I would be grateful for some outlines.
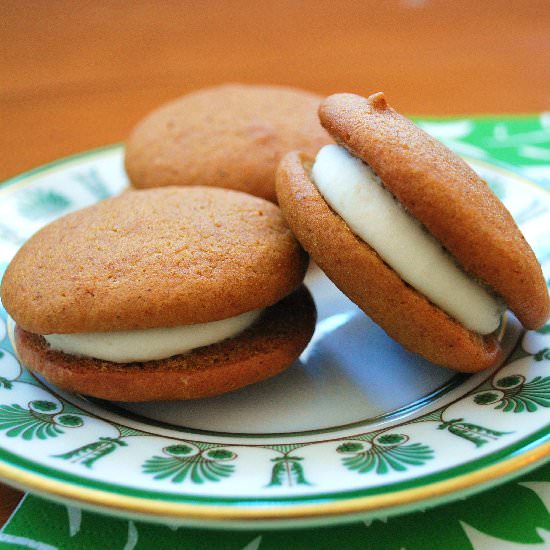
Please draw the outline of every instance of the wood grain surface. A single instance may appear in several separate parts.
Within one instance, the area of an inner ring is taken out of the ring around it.
[[[546,0],[387,0],[281,0],[277,2],[226,0],[205,0],[198,2],[162,1],[3,0],[0,7],[0,180],[45,162],[89,148],[124,140],[133,125],[152,108],[167,100],[197,88],[228,81],[289,84],[325,94],[347,90],[363,94],[383,90],[395,108],[410,114],[528,113],[550,109],[550,2]],[[0,484],[0,524],[4,522],[21,494]]]

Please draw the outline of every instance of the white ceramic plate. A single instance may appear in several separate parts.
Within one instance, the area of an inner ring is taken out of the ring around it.
[[[318,305],[319,321],[313,341],[294,366],[278,377],[228,395],[199,401],[145,404],[108,403],[62,392],[30,374],[15,358],[3,309],[0,315],[0,475],[7,482],[50,497],[126,516],[132,515],[193,525],[245,527],[322,525],[388,515],[454,499],[506,479],[540,463],[550,452],[550,327],[524,334],[511,314],[501,332],[508,358],[503,365],[473,376],[460,375],[435,366],[404,350],[389,338],[334,287],[318,269],[312,267],[306,279]],[[126,186],[121,147],[115,146],[68,158],[15,178],[0,188],[0,273],[20,246],[36,230],[56,217],[121,191]],[[550,195],[521,177],[495,166],[471,159],[472,166],[493,186],[515,216],[543,263],[550,254]]]

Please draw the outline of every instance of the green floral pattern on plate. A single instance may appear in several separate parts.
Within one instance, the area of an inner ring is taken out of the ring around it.
[[[48,217],[62,215],[71,205],[71,201],[64,195],[54,190],[48,190],[37,188],[28,192],[19,199],[18,204],[18,210],[24,216],[31,219]]]
[[[56,437],[64,433],[63,428],[75,428],[82,427],[84,423],[80,416],[69,414],[59,414],[60,410],[55,402],[47,401],[32,401],[28,404],[28,408],[24,408],[17,404],[11,405],[0,405],[0,431],[4,431],[8,437],[20,437],[25,440],[30,440],[36,438],[44,440],[49,438]]]
[[[290,487],[294,485],[311,485],[306,478],[303,464],[304,458],[291,453],[296,450],[304,446],[300,444],[296,445],[278,445],[267,447],[282,454],[270,460],[273,464],[270,481],[267,487],[276,487],[285,486]]]
[[[196,484],[201,484],[208,481],[213,482],[218,482],[222,479],[230,476],[234,470],[234,465],[225,463],[229,461],[234,461],[238,455],[224,448],[196,443],[197,444],[178,444],[169,446],[162,449],[164,456],[154,456],[146,461],[142,467],[144,473],[153,475],[154,480],[169,479],[174,483],[180,483],[187,480]]]
[[[358,441],[351,441],[344,443],[337,447],[337,452],[347,455],[342,460],[343,465],[347,468],[361,474],[373,472],[379,475],[384,475],[391,471],[404,471],[411,466],[421,466],[434,457],[434,451],[427,445],[419,443],[408,443],[409,437],[402,434],[383,434],[371,439],[369,443]]]
[[[504,412],[509,412],[520,413],[525,411],[529,412],[533,412],[537,411],[538,407],[550,407],[550,377],[545,377],[537,376],[527,383],[524,375],[510,375],[499,379],[492,384],[496,391],[485,391],[475,395],[474,398],[475,403],[482,405],[489,405],[496,404],[496,409],[500,409]]]

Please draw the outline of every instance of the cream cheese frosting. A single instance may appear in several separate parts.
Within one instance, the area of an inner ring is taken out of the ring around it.
[[[338,145],[327,145],[320,150],[313,165],[311,175],[318,190],[335,212],[339,214],[354,233],[373,248],[387,264],[399,274],[401,278],[422,294],[429,300],[468,329],[481,334],[489,334],[498,328],[504,309],[503,304],[460,268],[437,240],[424,229],[421,224],[408,213],[383,186],[382,182],[369,166]]]
[[[121,363],[140,362],[163,359],[190,351],[197,348],[213,344],[237,335],[253,324],[259,317],[263,310],[259,309],[229,318],[213,322],[173,327],[125,331],[43,335],[51,348],[72,355],[86,356],[113,362]]]

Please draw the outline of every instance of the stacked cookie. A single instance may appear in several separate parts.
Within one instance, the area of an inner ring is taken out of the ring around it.
[[[440,365],[466,372],[474,372],[493,365],[502,353],[497,335],[506,305],[514,312],[525,327],[533,329],[542,326],[550,313],[550,301],[540,265],[510,214],[485,183],[464,161],[389,106],[381,92],[366,99],[352,94],[338,94],[323,100],[319,110],[320,120],[338,144],[324,147],[314,159],[300,152],[291,152],[281,160],[277,181],[277,196],[286,218],[300,242],[336,285],[391,336],[409,349]]]
[[[61,388],[102,398],[123,401],[197,398],[220,394],[269,377],[288,367],[302,351],[314,331],[316,309],[307,290],[301,285],[307,265],[307,257],[291,233],[278,208],[268,201],[235,191],[204,187],[168,188],[129,192],[66,216],[44,227],[22,247],[5,272],[2,287],[2,302],[16,322],[16,347],[24,363]]]

